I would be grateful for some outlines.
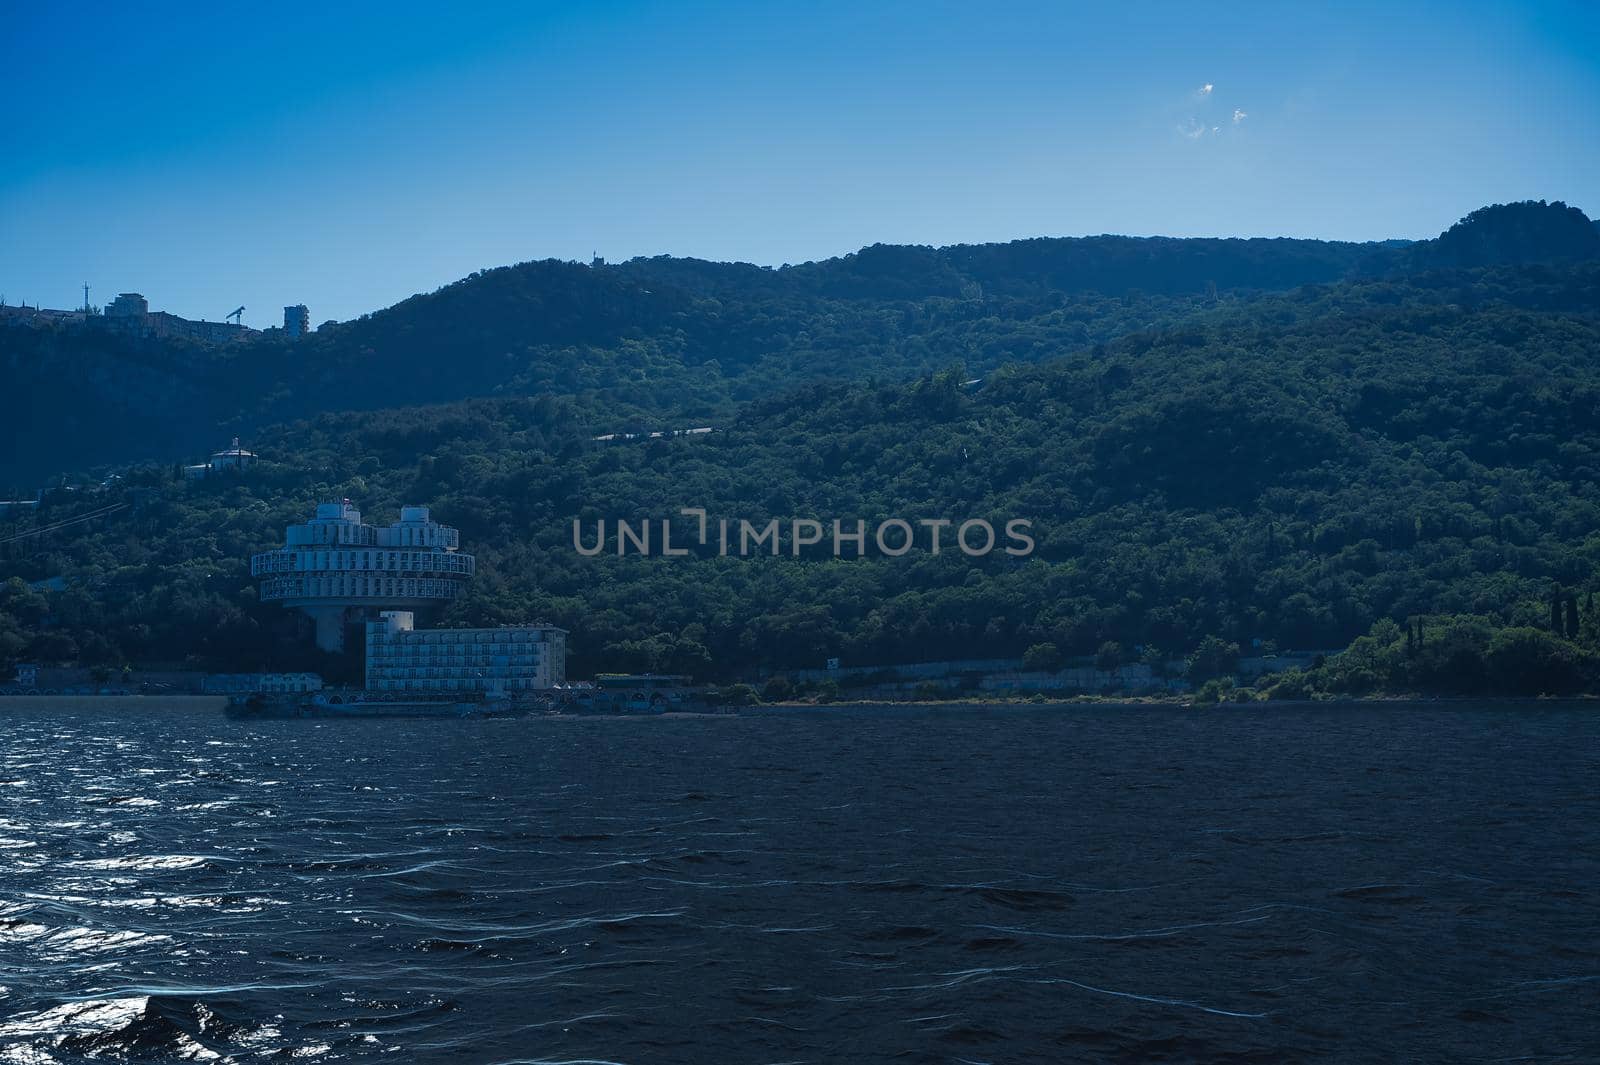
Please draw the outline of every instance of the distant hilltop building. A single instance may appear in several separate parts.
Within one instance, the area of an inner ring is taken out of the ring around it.
[[[86,317],[86,323],[126,334],[141,336],[182,337],[210,342],[228,342],[257,331],[233,322],[194,321],[162,311],[151,312],[146,298],[140,293],[120,293],[104,310],[102,315]]]
[[[82,328],[90,315],[83,309],[73,310],[45,309],[37,306],[0,304],[0,325],[21,326],[35,328]]]
[[[199,479],[226,472],[242,472],[254,464],[258,457],[255,453],[241,447],[239,437],[233,437],[229,448],[212,454],[207,462],[183,467],[184,476],[193,479]]]
[[[243,326],[236,321],[191,320],[163,311],[150,311],[148,301],[141,293],[121,293],[101,310],[87,306],[72,311],[0,305],[0,325],[12,325],[36,328],[95,329],[139,337],[180,337],[211,343],[224,343],[259,334],[258,330]]]
[[[308,307],[303,304],[284,307],[284,330],[286,335],[291,338],[297,338],[305,335],[310,332],[310,319]]]
[[[110,303],[104,309],[105,316],[109,318],[135,318],[142,319],[149,313],[148,302],[140,293],[121,293]]]
[[[315,620],[317,645],[328,652],[343,650],[346,624],[363,620],[382,610],[413,610],[446,604],[457,596],[474,573],[474,556],[459,552],[459,531],[431,520],[427,506],[404,506],[398,521],[384,528],[363,523],[359,510],[348,500],[319,504],[312,521],[287,527],[285,547],[253,555],[252,576],[260,580],[260,599],[302,611]]]
[[[565,685],[566,630],[545,624],[519,625],[494,628],[417,630],[413,626],[413,613],[406,611],[382,611],[378,620],[366,623],[365,687],[368,692],[426,693],[482,693],[508,696]]]

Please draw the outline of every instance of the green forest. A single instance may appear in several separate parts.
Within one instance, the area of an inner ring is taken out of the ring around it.
[[[51,477],[41,507],[0,517],[0,663],[180,664],[218,670],[341,668],[313,651],[294,615],[256,602],[248,561],[321,500],[350,497],[372,521],[392,521],[401,503],[428,504],[478,558],[478,576],[443,624],[550,620],[570,630],[572,676],[608,669],[663,669],[723,683],[842,658],[853,664],[1026,656],[1031,662],[1188,660],[1204,695],[1227,698],[1226,660],[1248,647],[1325,651],[1325,661],[1262,682],[1260,697],[1397,692],[1563,694],[1600,687],[1600,231],[1573,207],[1529,202],[1476,211],[1435,242],[1352,246],[1310,241],[1048,240],[943,249],[874,247],[841,260],[780,269],[659,258],[596,268],[544,262],[486,272],[361,320],[320,330],[293,352],[281,338],[216,350],[0,329],[15,444],[5,474],[17,486]],[[1032,555],[789,556],[583,557],[573,547],[573,522],[669,520],[688,538],[687,506],[732,519],[1030,519]],[[240,430],[263,460],[246,473],[188,482],[175,468]],[[602,443],[596,435],[713,426],[706,435]],[[322,409],[312,397],[349,394],[365,381],[363,409]],[[80,524],[48,527],[114,504],[121,508]]]

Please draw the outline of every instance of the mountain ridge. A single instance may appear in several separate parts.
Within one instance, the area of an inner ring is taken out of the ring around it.
[[[1009,361],[1035,362],[1204,313],[1219,301],[1349,279],[1457,269],[1480,260],[1535,261],[1550,241],[1559,255],[1599,254],[1600,234],[1575,207],[1529,201],[1480,209],[1431,242],[1362,244],[1278,238],[1063,237],[943,247],[877,244],[835,259],[776,268],[661,257],[588,267],[546,259],[488,270],[292,342],[278,334],[220,348],[184,341],[143,341],[98,334],[0,328],[0,389],[30,397],[15,423],[16,441],[0,466],[0,483],[20,485],[85,468],[203,454],[233,435],[251,436],[267,425],[330,410],[384,409],[492,395],[582,395],[613,410],[611,431],[725,420],[744,402],[813,380],[874,376],[901,380],[958,359],[978,374]],[[999,319],[1017,342],[976,341],[973,323]],[[162,411],[161,397],[178,397],[181,420]]]

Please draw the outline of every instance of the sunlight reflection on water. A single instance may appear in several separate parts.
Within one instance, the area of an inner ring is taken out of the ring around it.
[[[1162,709],[756,712],[732,719],[242,722],[194,711],[6,710],[0,810],[0,1063],[91,1059],[511,1061],[1060,1060],[1600,1060],[1589,995],[1600,976],[1599,715],[1579,709],[1383,708],[1184,712]]]

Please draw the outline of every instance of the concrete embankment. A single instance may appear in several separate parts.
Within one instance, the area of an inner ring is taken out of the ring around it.
[[[148,711],[187,710],[221,710],[227,706],[227,697],[218,695],[161,694],[150,695],[0,695],[0,712],[15,709],[122,709]]]

